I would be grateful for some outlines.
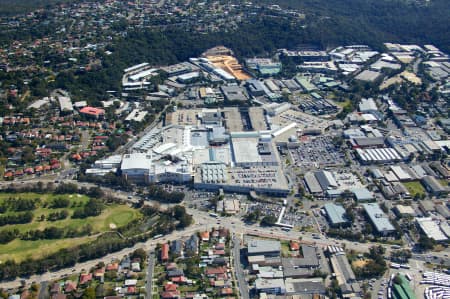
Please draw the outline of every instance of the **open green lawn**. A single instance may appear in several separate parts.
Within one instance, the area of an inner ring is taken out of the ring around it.
[[[41,203],[50,202],[56,197],[66,197],[70,199],[71,203],[70,207],[59,209],[51,209],[47,207],[40,206],[34,210],[34,217],[32,222],[27,224],[7,225],[0,228],[0,230],[5,229],[17,229],[21,232],[38,229],[41,230],[51,226],[62,228],[70,228],[79,229],[88,224],[92,226],[92,234],[96,234],[115,229],[123,226],[140,217],[140,212],[126,205],[113,204],[105,206],[105,208],[99,216],[82,219],[72,219],[71,216],[75,209],[87,202],[89,198],[83,195],[59,195],[27,193],[17,194],[10,194],[0,193],[0,203],[5,199],[10,197],[19,198],[41,198]],[[48,240],[26,241],[17,239],[7,244],[0,244],[0,261],[7,258],[12,258],[18,261],[22,260],[28,257],[34,258],[53,253],[62,248],[70,247],[84,243],[92,239],[92,237],[86,236],[78,238],[69,238],[58,240]],[[40,222],[40,216],[49,214],[53,212],[64,210],[69,211],[69,216],[65,219],[51,222],[46,220]],[[76,202],[76,207],[71,206]]]
[[[13,259],[17,262],[30,258],[35,259],[55,252],[63,248],[72,247],[80,244],[85,243],[92,239],[94,237],[83,237],[79,238],[75,238],[56,240],[48,240],[26,241],[16,239],[13,241],[6,244],[0,244],[0,262],[9,259]]]
[[[346,101],[334,101],[334,103],[342,108],[346,108],[345,107],[350,105],[351,103],[349,99],[344,100]]]
[[[282,256],[285,257],[289,257],[290,255],[290,251],[289,242],[285,241],[283,241],[282,243],[281,241],[281,246]]]
[[[182,285],[184,286],[180,286],[179,289],[181,293],[192,292],[197,292],[199,290],[200,286],[198,285]]]
[[[404,185],[408,190],[413,197],[417,194],[425,194],[425,190],[421,183],[418,181],[413,181],[411,182],[405,182],[403,183]]]
[[[445,179],[441,179],[439,180],[438,180],[443,187],[445,187],[449,186],[449,180]]]

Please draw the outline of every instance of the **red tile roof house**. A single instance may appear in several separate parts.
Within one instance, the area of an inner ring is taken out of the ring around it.
[[[219,274],[225,274],[226,272],[226,268],[224,267],[219,267],[215,268],[208,268],[205,273],[209,277],[213,277]]]
[[[221,291],[221,295],[229,295],[233,294],[233,292],[232,288],[223,288]]]
[[[171,282],[176,283],[182,284],[187,282],[187,278],[184,276],[175,276],[177,277],[172,277],[170,278]]]
[[[290,241],[290,250],[293,251],[298,251],[299,249],[299,243],[294,241]]]
[[[209,231],[203,231],[205,232],[201,232],[200,235],[201,240],[207,242],[209,241],[210,237]]]
[[[185,293],[185,299],[191,299],[195,297],[196,295],[196,293],[192,292],[189,292]]]
[[[127,294],[135,294],[136,292],[136,286],[131,286],[127,287]]]
[[[162,244],[161,251],[161,261],[165,262],[166,261],[169,259],[169,246],[166,242],[166,244]]]
[[[176,290],[178,291],[166,292],[162,292],[161,297],[161,298],[166,299],[177,299],[181,298],[180,293],[180,291]]]
[[[80,275],[79,284],[82,285],[83,285],[91,281],[92,279],[92,273],[84,273]]]
[[[65,282],[64,291],[65,293],[69,293],[75,291],[76,291],[77,287],[77,286],[76,282],[71,281],[67,281]]]
[[[94,271],[94,275],[93,276],[97,279],[103,279],[105,272],[105,268],[99,268],[101,269],[97,269]]]
[[[172,291],[176,291],[178,287],[178,285],[173,283],[167,283],[164,287],[164,291],[168,292]]]
[[[225,251],[223,250],[214,250],[214,254],[217,255],[225,255]]]
[[[29,175],[33,174],[34,173],[34,169],[31,167],[29,167],[25,169],[24,172]]]
[[[58,283],[54,283],[51,287],[50,292],[50,294],[55,294],[60,293],[61,289],[60,291],[60,285]]]
[[[80,110],[80,113],[90,117],[94,117],[94,118],[98,119],[104,116],[105,112],[105,110],[101,108],[98,108],[87,106]]]
[[[22,292],[20,296],[20,299],[26,299],[30,298],[31,294],[28,290],[26,290]]]
[[[14,175],[15,174],[11,171],[8,171],[4,173],[4,177],[5,179],[9,179],[13,177]]]
[[[216,275],[216,279],[221,280],[227,280],[228,278],[228,277],[227,273],[222,273],[224,274],[218,274]]]
[[[177,267],[176,263],[168,263],[166,266],[166,270],[170,270],[177,269]]]
[[[116,262],[112,263],[111,263],[107,265],[106,270],[107,271],[117,271],[119,267],[119,264]]]

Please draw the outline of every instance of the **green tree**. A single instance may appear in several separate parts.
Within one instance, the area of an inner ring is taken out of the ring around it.
[[[82,299],[96,299],[96,291],[94,287],[89,287],[87,288],[86,288],[82,296]]]

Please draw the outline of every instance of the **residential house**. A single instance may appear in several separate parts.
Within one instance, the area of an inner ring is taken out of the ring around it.
[[[64,287],[64,292],[67,293],[73,292],[77,290],[77,286],[76,282],[70,281],[66,281]]]
[[[186,241],[185,246],[186,255],[189,256],[193,256],[198,254],[199,239],[196,234],[194,234]]]
[[[210,234],[209,231],[205,231],[200,233],[200,237],[202,242],[209,242],[210,238]]]
[[[140,272],[141,270],[140,264],[139,262],[136,262],[132,263],[131,267],[132,271]]]
[[[181,240],[176,240],[172,241],[170,246],[170,250],[174,256],[181,257],[183,253],[182,251],[183,243]]]
[[[169,246],[166,242],[165,244],[162,244],[161,249],[161,254],[160,258],[162,262],[167,262],[169,258]]]
[[[79,280],[79,284],[82,285],[84,285],[88,283],[92,280],[92,273],[82,273],[80,276]]]

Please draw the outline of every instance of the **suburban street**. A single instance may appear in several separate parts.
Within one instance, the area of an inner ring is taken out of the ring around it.
[[[235,273],[237,280],[241,298],[244,299],[249,299],[249,292],[247,283],[245,279],[245,277],[241,264],[241,239],[238,237],[234,236],[232,240],[233,241],[233,245],[234,267]]]
[[[149,253],[148,264],[147,275],[145,288],[146,290],[146,298],[152,298],[152,287],[153,273],[154,269],[155,255],[153,251],[150,251]]]

